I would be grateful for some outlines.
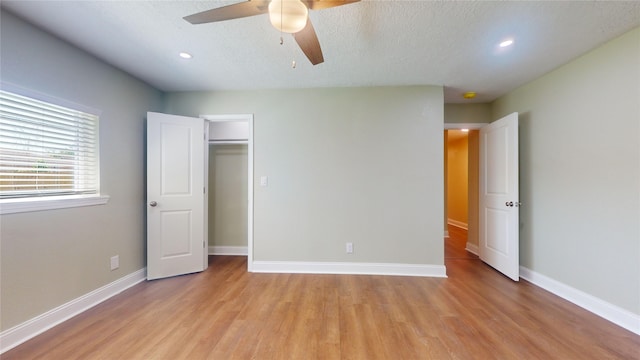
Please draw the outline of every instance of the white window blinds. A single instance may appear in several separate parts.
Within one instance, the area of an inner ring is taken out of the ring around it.
[[[3,91],[0,91],[0,199],[24,197],[62,195],[95,194],[99,193],[98,140],[98,116]]]

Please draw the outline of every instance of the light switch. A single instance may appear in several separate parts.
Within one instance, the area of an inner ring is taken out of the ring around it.
[[[266,176],[261,176],[260,181],[260,186],[264,187],[268,186],[268,177]]]

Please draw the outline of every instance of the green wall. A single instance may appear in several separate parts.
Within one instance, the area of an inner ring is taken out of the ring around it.
[[[161,110],[162,93],[66,43],[43,32],[2,10],[0,23],[1,79],[3,83],[9,83],[71,102],[100,110],[101,193],[111,197],[107,205],[4,215],[0,216],[0,314],[0,329],[5,330],[79,297],[145,267],[145,143],[145,117],[148,110]],[[120,255],[120,268],[110,272],[110,256]]]
[[[608,43],[524,86],[500,98],[492,104],[493,118],[498,118],[514,111],[520,112],[520,182],[521,206],[520,257],[521,265],[534,271],[640,315],[640,38],[640,27]]]
[[[473,123],[489,123],[494,120],[491,113],[491,105],[486,103],[453,103],[444,105],[444,122],[448,124]]]
[[[411,87],[345,88],[180,93],[168,93],[165,112],[182,115],[254,113],[254,260],[259,261],[348,262],[443,265],[442,221],[443,215],[443,96],[441,87],[417,86]],[[260,176],[269,176],[269,187],[259,187]],[[354,243],[354,254],[345,254],[345,242]]]

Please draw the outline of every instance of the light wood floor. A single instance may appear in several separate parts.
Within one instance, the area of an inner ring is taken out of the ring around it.
[[[244,257],[210,257],[210,269],[203,273],[142,283],[2,355],[1,359],[209,359],[640,359],[640,337],[620,328],[525,281],[512,282],[463,250],[465,234],[452,234],[446,242],[447,279],[387,276],[317,275],[287,274],[248,274]]]

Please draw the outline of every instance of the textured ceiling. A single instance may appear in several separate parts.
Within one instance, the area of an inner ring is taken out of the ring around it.
[[[640,1],[623,2],[551,1],[529,2],[409,1],[371,0],[319,11],[311,11],[310,16],[322,46],[325,62],[314,67],[310,64],[290,36],[285,36],[284,46],[279,44],[280,33],[271,26],[267,15],[209,24],[192,25],[183,20],[183,16],[240,1],[23,1],[1,0],[2,10],[8,10],[164,91],[183,91],[284,88],[410,85],[445,85],[445,102],[465,102],[460,95],[466,91],[477,91],[478,97],[472,102],[488,102],[552,70],[603,43],[640,25]],[[498,49],[497,44],[505,38],[513,38],[516,44],[506,49]],[[184,60],[177,56],[182,50],[193,54],[194,59]],[[293,59],[298,63],[294,70],[291,65]]]

